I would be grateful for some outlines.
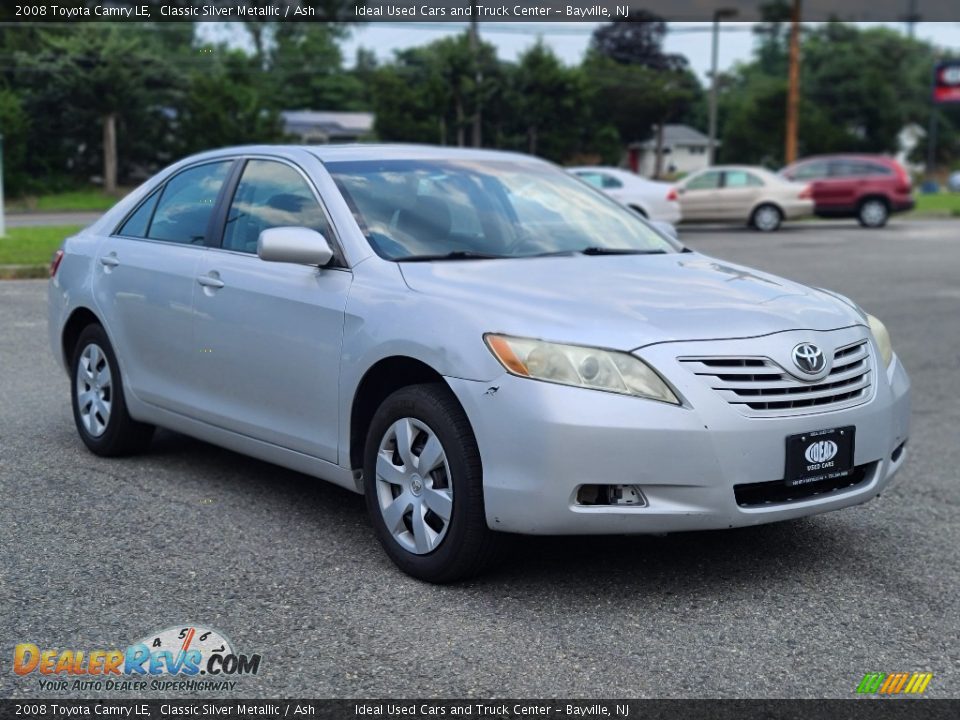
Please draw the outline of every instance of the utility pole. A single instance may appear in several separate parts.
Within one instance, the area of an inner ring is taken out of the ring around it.
[[[713,165],[715,161],[717,126],[717,99],[718,77],[718,60],[719,26],[721,19],[733,17],[737,14],[737,10],[730,8],[717,8],[713,14],[712,41],[711,80],[709,100],[708,165]]]
[[[919,19],[919,15],[917,9],[917,0],[908,0],[908,10],[906,19],[907,29],[907,35],[911,40],[915,38],[915,27]]]
[[[472,146],[477,147],[482,147],[482,83],[483,79],[479,55],[479,33],[478,20],[479,10],[477,0],[472,0],[469,35],[470,48],[475,70],[475,111],[473,116],[472,135]]]
[[[798,127],[800,68],[800,28],[801,0],[793,0],[789,52],[788,90],[785,147],[785,164],[789,165],[797,159],[797,141]]]

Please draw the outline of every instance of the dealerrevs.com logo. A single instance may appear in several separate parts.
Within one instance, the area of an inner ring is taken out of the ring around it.
[[[13,670],[19,676],[37,676],[40,689],[46,691],[131,691],[154,690],[166,691],[217,690],[233,690],[237,684],[236,676],[255,675],[260,671],[261,654],[244,654],[236,652],[230,642],[218,631],[196,625],[185,625],[150,634],[123,649],[43,649],[35,643],[20,643],[15,646]]]

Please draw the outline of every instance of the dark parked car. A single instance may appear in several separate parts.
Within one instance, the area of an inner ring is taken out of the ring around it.
[[[874,228],[885,225],[891,213],[909,210],[914,207],[911,179],[905,169],[893,159],[877,155],[838,155],[812,157],[797,162],[783,169],[780,174],[793,181],[809,182],[812,188],[816,215],[823,217],[856,217],[862,226]]]

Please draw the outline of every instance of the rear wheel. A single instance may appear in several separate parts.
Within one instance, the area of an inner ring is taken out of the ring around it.
[[[878,228],[882,227],[886,224],[889,217],[889,208],[886,202],[879,198],[868,198],[861,203],[858,212],[858,220],[861,226],[869,228]]]
[[[771,232],[776,230],[780,227],[783,218],[782,213],[779,208],[771,204],[763,204],[755,209],[751,221],[752,226],[756,229],[762,232]]]
[[[143,450],[148,446],[154,430],[153,426],[134,421],[127,412],[118,362],[105,332],[101,326],[93,324],[86,327],[80,334],[72,355],[72,405],[76,427],[85,445],[95,454],[103,456],[117,456],[135,453]]]
[[[428,582],[445,583],[463,579],[480,573],[496,559],[503,537],[487,528],[483,498],[482,473],[479,452],[469,421],[449,389],[440,384],[422,384],[401,389],[388,397],[377,411],[372,421],[365,446],[364,479],[367,509],[378,538],[390,558],[407,574]]]

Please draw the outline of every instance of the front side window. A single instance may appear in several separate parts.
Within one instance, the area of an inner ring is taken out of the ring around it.
[[[209,163],[184,170],[169,180],[164,187],[146,235],[150,239],[189,244],[204,244],[208,224],[221,188],[234,161],[228,161]]]
[[[672,252],[677,248],[631,211],[589,189],[564,172],[545,164],[523,161],[426,160],[334,161],[326,165],[372,247],[382,257],[397,260],[461,253],[500,257],[524,257],[585,251]]]
[[[311,188],[301,174],[287,164],[269,160],[251,160],[246,163],[227,215],[222,242],[222,248],[247,253],[256,253],[259,235],[264,230],[275,227],[307,227],[320,233],[332,243],[331,231],[325,215]]]
[[[798,166],[789,177],[795,180],[812,180],[827,177],[829,173],[829,168],[827,162],[811,162]]]

